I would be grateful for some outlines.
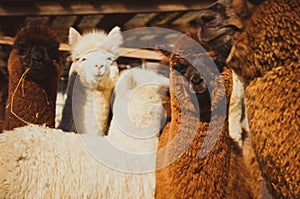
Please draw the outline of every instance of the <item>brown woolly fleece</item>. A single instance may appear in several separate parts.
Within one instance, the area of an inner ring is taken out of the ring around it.
[[[170,60],[171,69],[170,74],[171,118],[171,122],[165,126],[160,137],[157,158],[156,185],[155,197],[159,199],[172,198],[252,198],[252,194],[248,182],[248,174],[245,167],[241,149],[238,146],[229,136],[227,112],[223,114],[215,114],[210,119],[211,109],[219,109],[216,100],[220,100],[222,95],[218,90],[218,86],[213,91],[210,100],[208,89],[203,84],[199,93],[196,94],[200,111],[200,119],[190,92],[190,86],[187,80],[189,80],[189,68],[192,67],[180,58],[178,60],[176,55],[171,55]],[[221,76],[214,76],[209,83],[212,86],[221,83],[225,85],[226,94],[223,93],[228,103],[232,88],[231,71],[223,67]],[[209,142],[203,149],[203,143],[206,137],[210,137]],[[217,141],[210,151],[206,151],[215,139]],[[200,158],[199,153],[208,152],[206,156]],[[187,43],[181,40],[187,49],[190,49]],[[183,71],[184,76],[178,74],[175,69],[179,71]],[[222,132],[215,130],[221,126]],[[201,89],[206,91],[201,94]]]
[[[246,91],[245,96],[253,148],[257,158],[259,167],[266,181],[268,189],[275,198],[300,198],[300,147],[299,143],[300,139],[300,94],[299,90],[300,66],[299,58],[300,40],[300,16],[299,0],[278,0],[264,2],[255,9],[251,18],[245,25],[245,29],[236,40],[231,55],[231,59],[228,64],[239,76],[246,85]]]
[[[9,80],[9,94],[6,109],[6,114],[5,118],[4,129],[8,130],[28,124],[44,124],[50,127],[54,127],[55,123],[55,107],[58,84],[61,71],[61,62],[58,49],[59,45],[58,35],[46,25],[42,24],[34,23],[26,26],[19,31],[14,42],[15,48],[11,51],[8,62]]]
[[[6,75],[2,72],[2,69],[0,69],[0,133],[1,133],[3,128],[5,117],[5,109],[8,93],[8,79]]]

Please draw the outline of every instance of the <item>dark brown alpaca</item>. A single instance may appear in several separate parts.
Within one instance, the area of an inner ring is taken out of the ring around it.
[[[159,141],[159,150],[157,156],[156,187],[155,195],[157,199],[168,198],[251,198],[252,194],[247,180],[248,176],[244,163],[241,150],[235,142],[230,137],[228,131],[227,107],[232,87],[231,76],[231,71],[224,67],[216,68],[209,62],[201,57],[197,57],[193,51],[193,46],[190,40],[182,38],[169,57],[170,69],[171,122],[165,127]],[[191,60],[196,62],[196,68],[180,56],[176,55],[178,52],[183,53],[187,56],[196,56]],[[197,39],[197,31],[191,30],[189,33],[192,38]],[[225,103],[225,111],[222,112],[221,100]],[[220,85],[225,85],[225,91]],[[209,88],[214,88],[210,91],[211,95],[209,93]],[[205,74],[205,80],[201,75]],[[207,152],[206,156],[201,155]],[[221,75],[218,75],[220,70]]]
[[[58,49],[59,45],[59,40],[56,33],[46,25],[37,23],[32,23],[21,29],[16,36],[14,43],[15,48],[11,51],[8,62],[9,80],[9,94],[6,109],[6,113],[4,126],[4,130],[9,130],[32,123],[45,125],[53,128],[55,124],[55,107],[57,91],[61,70],[60,57]]]

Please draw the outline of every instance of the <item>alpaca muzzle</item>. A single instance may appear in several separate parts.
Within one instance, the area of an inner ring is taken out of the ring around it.
[[[198,37],[201,42],[209,44],[214,51],[218,52],[218,54],[222,54],[226,55],[229,53],[232,46],[232,40],[234,35],[236,31],[238,31],[242,28],[242,24],[240,20],[233,12],[232,15],[228,16],[229,11],[226,10],[230,8],[227,8],[226,6],[219,4],[214,5],[214,6],[204,10],[200,10],[199,14],[196,20],[200,27],[199,28]]]

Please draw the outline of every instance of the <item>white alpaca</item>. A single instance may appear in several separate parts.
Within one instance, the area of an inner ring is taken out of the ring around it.
[[[152,72],[138,69],[132,69],[122,74],[116,86],[116,96],[113,109],[114,115],[108,136],[96,136],[87,134],[79,135],[64,132],[60,130],[31,125],[0,134],[0,159],[0,198],[128,198],[132,199],[147,198],[154,198],[155,180],[155,162],[158,136],[164,116],[164,111],[162,107],[162,93],[168,83],[167,79]],[[126,121],[131,125],[124,125],[119,121],[126,113],[131,119]]]
[[[119,47],[122,43],[123,39],[119,27],[115,27],[107,34],[99,30],[94,30],[91,32],[86,33],[81,36],[75,29],[70,28],[69,33],[69,40],[72,50],[72,60],[73,62],[69,74],[69,79],[67,91],[67,97],[61,120],[59,127],[64,130],[81,133],[88,133],[92,135],[104,135],[107,131],[107,122],[110,108],[111,94],[118,76],[118,68],[115,60],[119,55]]]
[[[244,87],[243,83],[239,80],[235,72],[232,71],[233,86],[229,107],[229,133],[232,138],[243,148],[243,142],[244,142],[242,134],[244,130],[247,133],[249,133],[249,129],[247,116],[246,107],[243,101],[244,99]]]
[[[169,83],[169,79],[152,71],[138,68],[134,68],[123,72],[115,87],[115,99],[113,107],[113,116],[108,134],[108,139],[117,147],[130,153],[148,153],[156,151],[159,134],[166,115],[162,105],[162,96],[166,93]],[[152,171],[156,168],[153,160]]]

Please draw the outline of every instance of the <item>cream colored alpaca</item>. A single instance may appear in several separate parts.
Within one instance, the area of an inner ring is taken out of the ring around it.
[[[165,112],[162,105],[162,96],[166,94],[169,82],[169,79],[152,71],[138,68],[134,68],[123,72],[118,81],[115,88],[115,99],[113,107],[113,116],[108,135],[108,139],[116,146],[131,153],[151,153],[157,150],[158,137],[165,117]],[[155,167],[155,161],[153,161],[151,170],[154,171]]]
[[[93,135],[105,135],[107,132],[108,117],[110,108],[111,94],[118,76],[118,67],[115,61],[119,54],[119,46],[122,44],[123,40],[119,27],[115,27],[107,34],[99,30],[94,30],[91,32],[86,33],[81,36],[75,29],[70,28],[69,33],[69,42],[71,46],[72,59],[73,63],[70,69],[66,103],[64,108],[61,122],[59,126],[62,130],[80,133],[87,133]]]
[[[155,163],[158,137],[164,118],[164,111],[162,105],[162,96],[168,85],[168,79],[158,75],[151,71],[136,69],[125,71],[118,81],[115,92],[116,96],[114,104],[114,116],[108,136],[98,136],[87,134],[66,133],[61,130],[32,125],[20,128],[0,134],[0,181],[0,198],[126,198],[131,199],[154,198],[155,180]],[[118,120],[123,118],[125,113],[129,118],[126,125]]]

